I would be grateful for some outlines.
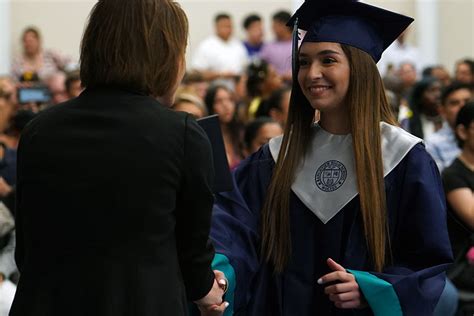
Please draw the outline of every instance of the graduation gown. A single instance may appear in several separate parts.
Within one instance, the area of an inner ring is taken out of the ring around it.
[[[432,315],[445,283],[445,270],[453,259],[446,228],[446,216],[444,195],[438,171],[435,163],[425,150],[422,143],[415,144],[384,178],[387,204],[392,257],[381,273],[373,272],[364,235],[358,194],[353,198],[325,224],[292,192],[290,202],[290,225],[292,245],[292,255],[289,263],[283,274],[275,275],[270,267],[260,259],[260,213],[275,164],[267,144],[242,163],[234,172],[234,191],[218,194],[214,208],[211,235],[216,251],[213,268],[224,271],[230,283],[226,298],[230,303],[225,315],[296,315],[300,316],[311,315]],[[329,256],[353,273],[370,307],[363,309],[349,310],[336,308],[324,292],[324,285],[317,285],[317,279],[330,271],[325,262]]]

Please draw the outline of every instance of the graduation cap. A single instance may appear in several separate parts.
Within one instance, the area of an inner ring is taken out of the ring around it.
[[[353,0],[306,0],[290,19],[287,25],[294,28],[294,30],[301,29],[307,32],[302,42],[332,42],[349,45],[358,48],[372,56],[375,62],[379,61],[384,50],[413,22],[412,18],[390,11],[364,3]],[[294,73],[296,70],[296,60],[297,50],[293,50],[293,59]]]

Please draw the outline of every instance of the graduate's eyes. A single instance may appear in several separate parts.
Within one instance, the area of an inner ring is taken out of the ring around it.
[[[299,61],[299,66],[302,67],[306,66],[310,64],[309,60],[305,58],[300,58]]]
[[[336,59],[331,57],[323,57],[322,59],[322,63],[325,64],[331,64],[336,62]]]

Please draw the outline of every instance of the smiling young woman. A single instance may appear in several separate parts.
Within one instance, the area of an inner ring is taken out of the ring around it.
[[[452,260],[446,228],[443,192],[436,166],[419,139],[396,126],[376,64],[382,53],[413,20],[407,17],[363,3],[349,0],[339,0],[334,2],[306,1],[290,21],[291,26],[298,19],[299,26],[307,31],[298,50],[293,53],[296,59],[288,120],[282,137],[277,137],[241,164],[234,174],[236,186],[232,193],[217,195],[213,216],[212,238],[220,259],[220,268],[225,271],[231,285],[225,299],[232,301],[229,309],[248,315],[348,315],[346,309],[351,309],[351,315],[431,315],[445,284],[444,271]],[[320,122],[314,123],[315,110],[320,111]]]

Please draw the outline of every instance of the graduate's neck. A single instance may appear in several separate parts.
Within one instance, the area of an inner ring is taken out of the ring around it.
[[[319,125],[326,131],[332,134],[339,135],[346,135],[351,132],[349,115],[346,113],[337,113],[333,112],[329,113],[325,112],[321,112],[320,116]]]

